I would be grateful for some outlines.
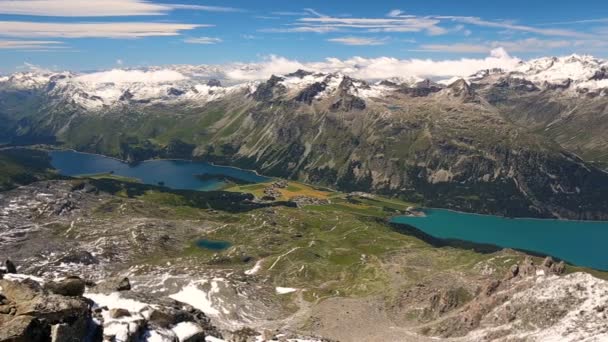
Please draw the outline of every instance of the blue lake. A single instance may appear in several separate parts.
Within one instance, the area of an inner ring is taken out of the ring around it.
[[[470,214],[438,209],[425,210],[426,217],[411,217],[401,216],[393,218],[391,222],[408,224],[436,238],[462,240],[477,243],[491,244],[506,248],[520,249],[556,257],[576,265],[589,267],[608,271],[608,222],[574,221],[538,219],[512,219],[494,216]]]
[[[50,151],[51,163],[62,175],[75,176],[109,173],[119,176],[135,178],[146,184],[156,185],[161,184],[170,188],[208,191],[219,189],[226,184],[223,177],[234,178],[246,183],[256,183],[268,181],[269,178],[261,176],[251,171],[229,167],[217,166],[204,162],[180,160],[152,160],[133,165],[128,164],[116,159],[100,155],[81,153],[73,151]],[[202,179],[196,175],[210,175]]]
[[[226,241],[215,240],[201,239],[196,242],[196,245],[200,248],[206,249],[214,251],[219,251],[224,250],[230,247],[232,244]]]

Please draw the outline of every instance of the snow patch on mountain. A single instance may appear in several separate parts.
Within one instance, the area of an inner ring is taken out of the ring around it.
[[[522,78],[541,86],[546,83],[553,84],[564,84],[564,82],[572,82],[572,88],[579,89],[585,88],[594,90],[605,88],[608,84],[603,78],[603,74],[608,66],[608,62],[587,55],[581,56],[574,54],[574,55],[562,57],[546,57],[523,62],[510,73],[512,77]]]
[[[131,84],[136,83],[153,84],[172,83],[188,79],[189,78],[179,72],[170,69],[148,71],[136,70],[129,70],[113,69],[113,70],[82,75],[75,78],[74,81],[85,83],[90,85],[105,84]]]
[[[283,65],[272,67],[263,63],[241,64],[236,63],[222,66],[200,65],[176,65],[135,69],[118,69],[89,73],[53,72],[46,70],[33,70],[0,77],[0,90],[34,90],[48,93],[54,101],[64,101],[94,112],[112,106],[130,104],[145,105],[159,103],[179,103],[199,105],[218,100],[226,96],[240,92],[245,96],[254,93],[261,83],[251,76],[270,71],[291,71],[276,73],[282,79],[278,82],[287,89],[287,97],[294,97],[307,88],[317,84],[321,85],[318,90],[313,90],[315,101],[335,95],[339,91],[366,99],[381,98],[401,87],[424,87],[432,84],[443,88],[463,78],[468,85],[475,83],[493,84],[505,76],[528,80],[541,89],[556,85],[575,97],[579,92],[602,90],[608,88],[608,62],[589,56],[546,57],[527,61],[516,60],[496,51],[482,66],[489,67],[468,76],[460,75],[455,63],[430,63],[427,68],[435,68],[439,65],[443,65],[444,71],[428,71],[436,77],[422,78],[416,68],[405,67],[401,64],[391,60],[375,61],[357,58],[351,59],[354,64],[332,59],[322,63],[287,63],[290,61],[276,60]],[[387,63],[395,66],[391,68],[381,68],[383,73],[370,73],[367,68],[377,68]],[[409,61],[417,65],[428,65],[426,61]],[[350,81],[342,84],[347,76]],[[506,63],[497,63],[504,59]]]

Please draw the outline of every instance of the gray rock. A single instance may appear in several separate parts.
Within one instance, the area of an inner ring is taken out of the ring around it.
[[[533,260],[528,256],[526,256],[520,267],[520,272],[519,272],[523,277],[530,276],[534,276],[536,273],[536,267],[534,264]]]
[[[54,281],[48,282],[44,285],[44,289],[49,291],[53,293],[65,296],[71,296],[75,297],[82,296],[85,290],[85,282],[83,279],[73,276],[75,277],[69,277],[60,281],[56,282]]]
[[[17,269],[15,265],[11,260],[8,259],[5,261],[6,273],[12,274],[16,274],[17,273]]]
[[[0,318],[0,341],[7,342],[25,342],[48,341],[50,340],[50,330],[48,326],[32,316],[13,316],[10,320],[4,321]]]
[[[560,261],[559,263],[555,264],[555,263],[552,265],[550,270],[553,274],[560,275],[564,274],[566,269],[566,265],[565,265],[564,261]]]
[[[89,336],[88,325],[88,318],[84,317],[80,317],[70,324],[66,323],[62,323],[51,326],[51,342],[75,342],[84,341]]]
[[[546,268],[551,268],[554,263],[554,259],[553,261],[552,257],[548,256],[543,261],[542,266]]]
[[[114,308],[109,311],[109,313],[110,317],[112,318],[119,319],[117,318],[127,317],[131,316],[131,314],[128,310],[120,308]]]
[[[163,328],[167,328],[172,325],[175,324],[176,317],[172,314],[165,311],[164,310],[154,309],[151,313],[149,318],[149,322],[153,324]]]
[[[131,286],[130,282],[128,278],[122,278],[116,277],[118,278],[110,278],[103,281],[97,284],[91,288],[91,291],[97,293],[109,293],[119,291],[127,291],[131,290]]]

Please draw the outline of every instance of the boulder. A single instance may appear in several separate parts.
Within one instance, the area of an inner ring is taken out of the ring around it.
[[[554,263],[554,259],[553,261],[552,257],[548,256],[543,261],[542,266],[546,268],[551,268]]]
[[[30,279],[25,279],[21,281],[11,281],[4,279],[0,281],[3,295],[10,304],[15,310],[15,315],[22,315],[31,316],[41,320],[51,323],[73,322],[79,318],[84,317],[89,317],[89,306],[84,298],[71,297],[67,297],[50,293],[46,291],[36,282]]]
[[[75,321],[70,324],[66,323],[62,323],[53,325],[50,330],[52,342],[73,342],[84,341],[87,337],[91,335],[88,331],[89,324],[88,323],[88,318],[84,317],[80,317]]]
[[[103,281],[97,284],[91,288],[91,291],[97,293],[110,293],[119,291],[119,292],[123,291],[127,291],[131,290],[131,285],[129,279],[125,277],[126,278],[115,277],[117,278],[110,278]]]
[[[128,310],[120,308],[112,308],[114,309],[110,309],[109,313],[110,317],[116,319],[124,317],[128,317],[132,315],[131,314]]]
[[[561,275],[565,273],[566,266],[564,262],[565,261],[561,261],[557,264],[553,263],[550,269],[550,272],[556,275]]]
[[[5,322],[1,322],[0,337],[0,341],[15,342],[25,342],[50,341],[50,331],[49,326],[40,321],[36,318],[31,316],[15,316],[12,319]]]
[[[73,276],[74,277],[69,277],[57,282],[53,281],[48,282],[44,285],[44,289],[56,294],[64,296],[70,296],[74,297],[83,296],[85,289],[85,281],[79,277]]]
[[[519,272],[519,265],[517,264],[515,264],[510,267],[505,276],[505,280],[509,280],[514,278],[518,276]]]
[[[7,259],[5,262],[6,273],[11,274],[15,274],[17,273],[17,269],[15,265],[11,260]]]
[[[15,301],[16,315],[28,315],[43,319],[53,324],[55,323],[72,322],[80,318],[90,316],[89,305],[84,298],[68,297],[52,294],[40,295],[35,297],[30,300],[20,301]]]
[[[162,328],[166,328],[174,324],[176,320],[176,315],[165,311],[166,310],[153,309],[148,319],[149,322]]]
[[[533,276],[537,275],[536,274],[536,267],[534,264],[533,260],[528,256],[527,255],[519,268],[521,272],[519,272],[522,277]]]
[[[2,290],[2,295],[10,302],[22,302],[31,300],[40,294],[43,290],[39,283],[28,278],[21,281],[12,281],[4,279],[0,280],[0,287]]]

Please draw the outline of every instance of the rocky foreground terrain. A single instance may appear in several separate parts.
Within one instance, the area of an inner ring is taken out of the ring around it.
[[[604,274],[507,250],[487,255],[449,247],[435,248],[415,238],[395,232],[379,217],[362,216],[328,203],[299,206],[236,207],[219,210],[187,200],[187,194],[148,186],[141,192],[138,185],[114,180],[44,180],[0,193],[0,257],[10,260],[0,272],[0,341],[59,341],[86,340],[135,341],[428,341],[440,339],[455,341],[601,341],[608,338],[608,283]],[[209,251],[196,246],[199,238],[231,242],[226,250]]]

